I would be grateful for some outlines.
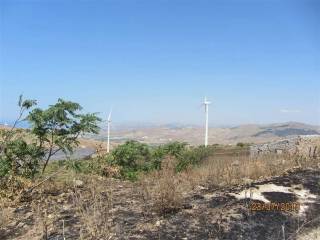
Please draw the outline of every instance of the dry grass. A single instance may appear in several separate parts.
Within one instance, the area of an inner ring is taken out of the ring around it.
[[[200,165],[196,167],[191,167],[184,171],[179,173],[175,173],[176,160],[171,157],[164,160],[161,166],[161,170],[148,173],[142,177],[139,183],[139,190],[144,201],[143,207],[146,213],[151,213],[150,210],[155,211],[160,215],[165,215],[176,212],[184,206],[184,199],[191,191],[199,186],[210,187],[221,187],[240,184],[249,184],[250,182],[258,179],[281,174],[288,169],[296,167],[306,168],[307,167],[318,167],[319,162],[319,158],[315,157],[309,158],[299,156],[281,155],[263,155],[254,157],[242,154],[236,155],[224,155],[211,156]],[[112,226],[113,212],[113,196],[106,179],[92,175],[88,176],[81,175],[65,171],[60,175],[49,180],[38,188],[33,193],[32,208],[33,216],[36,222],[34,231],[43,238],[53,233],[58,233],[61,237],[63,232],[61,216],[59,217],[59,206],[62,207],[63,203],[54,205],[51,203],[61,199],[56,194],[68,193],[73,201],[72,208],[70,215],[75,217],[77,222],[76,226],[80,228],[80,237],[83,239],[112,239],[114,231],[114,226]],[[11,210],[0,203],[0,231],[2,226],[6,226],[10,219]],[[83,187],[74,187],[74,178],[83,180]],[[14,188],[20,189],[32,184],[28,182],[21,182],[22,185]],[[111,168],[109,172],[114,171]],[[58,208],[54,209],[56,205]]]
[[[317,228],[312,230],[306,233],[302,234],[299,235],[297,239],[300,240],[315,240],[320,239],[320,227]]]
[[[73,195],[73,201],[77,211],[77,214],[80,218],[81,227],[80,234],[81,239],[111,239],[112,236],[110,228],[111,227],[112,205],[112,191],[106,191],[104,184],[96,181],[98,180],[92,180],[86,183],[88,191],[84,192],[78,189],[75,189],[75,193]]]
[[[297,156],[270,154],[269,155],[251,156],[246,155],[234,156],[214,156],[209,158],[202,164],[198,167],[192,169],[182,174],[187,175],[181,179],[188,179],[190,184],[193,186],[199,185],[216,186],[222,186],[238,184],[246,184],[258,179],[282,174],[284,171],[294,168],[316,167],[319,162],[319,158],[308,158]]]
[[[174,172],[175,159],[169,158],[163,162],[161,170],[150,173],[140,180],[140,192],[145,203],[147,212],[149,205],[161,215],[169,213],[179,209],[182,205],[183,196],[189,194],[187,193],[199,186],[210,187],[221,187],[240,184],[249,184],[255,180],[267,177],[279,175],[290,169],[295,168],[318,167],[319,162],[319,158],[308,158],[297,156],[271,154],[252,157],[247,155],[232,156],[226,155],[213,156],[207,159],[200,166],[191,168],[179,173]]]
[[[8,204],[6,205],[11,205],[12,200],[14,200],[20,192],[32,186],[32,181],[28,179],[22,178],[24,177],[14,176],[10,176],[8,177],[4,177],[0,179],[0,199],[5,200],[6,200]]]
[[[10,221],[10,220],[12,217],[12,212],[10,208],[5,207],[6,205],[2,199],[0,202],[0,230],[6,226]]]
[[[59,216],[58,214],[58,210],[53,203],[53,205],[52,206],[50,199],[42,197],[41,198],[38,203],[34,202],[33,201],[31,206],[33,214],[35,221],[34,226],[35,226],[33,230],[32,230],[36,235],[41,237],[41,239],[48,239],[48,237],[51,233],[60,231],[60,229],[55,226],[55,222],[56,222]],[[50,211],[50,213],[47,212]]]
[[[181,184],[181,180],[179,176],[175,174],[175,159],[171,158],[168,158],[162,161],[161,170],[153,172],[143,177],[140,182],[140,191],[144,201],[146,209],[144,210],[148,211],[148,205],[151,203],[153,209],[160,214],[163,215],[174,212],[180,208],[182,203],[182,194],[184,191],[184,185]]]

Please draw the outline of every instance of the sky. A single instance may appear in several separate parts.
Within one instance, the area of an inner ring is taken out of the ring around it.
[[[102,1],[42,0],[34,1],[0,0],[0,122],[13,120],[18,113],[17,100],[21,93],[27,98],[38,100],[38,106],[44,108],[56,102],[58,98],[79,102],[87,112],[99,112],[102,118],[106,118],[110,108],[113,108],[112,119],[114,123],[169,123],[202,124],[204,120],[204,110],[201,104],[205,96],[212,102],[209,108],[209,123],[213,126],[296,121],[320,125],[320,0],[262,0],[258,1],[240,0],[166,0],[142,1],[126,0]]]

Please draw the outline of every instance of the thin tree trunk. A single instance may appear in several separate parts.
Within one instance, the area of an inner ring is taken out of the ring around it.
[[[49,160],[50,159],[52,155],[53,143],[53,139],[54,137],[53,132],[52,130],[51,135],[50,149],[48,155],[48,156],[45,163],[43,168],[42,170],[42,174],[43,174],[45,170]]]
[[[43,174],[45,170],[50,158],[52,155],[52,148],[50,148],[47,159],[46,160],[42,170],[42,174]]]

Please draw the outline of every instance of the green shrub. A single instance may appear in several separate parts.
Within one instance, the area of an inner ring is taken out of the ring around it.
[[[179,158],[182,156],[187,149],[187,143],[183,142],[172,142],[157,147],[153,150],[152,157],[152,168],[155,169],[160,169],[162,160],[169,155],[174,157],[178,159]]]
[[[178,163],[176,167],[177,172],[178,171],[181,171],[185,169],[189,166],[191,165],[195,165],[199,164],[214,152],[215,149],[216,148],[208,146],[210,147],[198,146],[200,147],[194,147],[187,150],[182,153],[177,159],[178,159]]]
[[[149,168],[151,159],[151,154],[150,149],[148,145],[131,140],[132,141],[127,141],[126,143],[119,146],[115,149],[113,150],[112,155],[112,163],[116,164],[124,168],[126,168],[134,170],[146,170]]]
[[[122,177],[123,178],[131,181],[135,181],[139,179],[138,178],[140,171],[137,171],[130,168],[122,168],[120,172],[120,173]]]
[[[1,157],[0,160],[0,178],[5,176],[9,174],[11,167],[10,161],[9,161],[6,159]]]
[[[202,146],[196,147],[188,147],[186,142],[173,142],[152,148],[145,144],[134,141],[128,141],[124,144],[120,145],[114,149],[111,155],[107,155],[108,157],[107,162],[117,165],[121,167],[121,176],[126,179],[132,180],[136,180],[140,172],[145,172],[155,170],[160,170],[163,160],[170,156],[175,159],[175,167],[176,171],[182,171],[191,165],[196,165],[200,163],[213,153],[216,150],[217,146],[210,146],[206,147]]]
[[[16,140],[12,140],[6,143],[5,148],[3,152],[0,156],[0,176],[2,177],[8,174],[20,175],[26,177],[33,178],[38,171],[39,166],[39,162],[44,155],[44,152],[40,149],[34,144],[27,144],[23,139],[18,139]]]
[[[163,149],[166,155],[170,155],[175,157],[177,158],[181,156],[187,149],[187,143],[183,142],[176,142],[178,141],[170,143],[169,143],[162,146]]]

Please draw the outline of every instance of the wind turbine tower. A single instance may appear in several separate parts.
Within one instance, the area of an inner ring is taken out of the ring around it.
[[[204,100],[204,101],[205,113],[206,117],[205,115],[205,145],[204,143],[205,147],[207,147],[208,143],[208,108],[210,103],[211,105],[211,102],[207,100],[206,96]]]
[[[110,149],[110,131],[111,119],[112,109],[111,109],[108,116],[107,123],[107,153],[109,153]]]

